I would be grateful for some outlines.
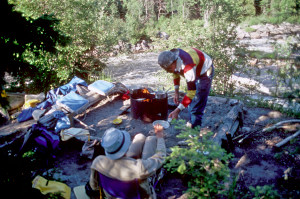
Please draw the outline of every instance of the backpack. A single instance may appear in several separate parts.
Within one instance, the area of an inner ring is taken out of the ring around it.
[[[60,150],[59,144],[60,145],[60,136],[48,130],[44,127],[38,124],[33,124],[28,130],[24,138],[24,140],[19,152],[19,154],[22,154],[27,151],[32,150],[36,152],[39,157],[48,159],[49,158],[55,158],[55,154]]]

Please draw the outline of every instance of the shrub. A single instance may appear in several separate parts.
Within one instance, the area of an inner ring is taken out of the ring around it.
[[[168,158],[165,167],[172,173],[177,172],[188,179],[188,188],[187,192],[189,197],[194,198],[215,198],[218,196],[227,194],[228,190],[225,189],[224,183],[228,181],[230,176],[229,171],[228,162],[232,155],[233,154],[227,154],[224,149],[217,145],[211,140],[212,132],[206,133],[199,133],[199,128],[192,129],[185,126],[183,120],[179,120],[176,124],[176,128],[181,130],[181,133],[176,137],[184,139],[188,146],[184,148],[182,147],[176,146],[172,148],[172,152]]]
[[[263,185],[265,186],[260,187],[262,186],[255,186],[257,187],[250,186],[249,188],[250,190],[254,195],[253,199],[258,199],[262,198],[275,199],[280,198],[280,196],[276,190],[273,190],[273,186],[269,185]]]

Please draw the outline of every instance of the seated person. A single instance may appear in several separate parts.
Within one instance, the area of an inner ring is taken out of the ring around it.
[[[163,127],[160,125],[156,125],[154,129],[156,136],[148,136],[147,138],[142,134],[137,134],[131,143],[130,135],[128,132],[119,130],[115,128],[107,129],[103,136],[101,144],[105,151],[106,156],[102,155],[95,158],[91,166],[91,171],[90,180],[87,185],[94,191],[98,190],[99,193],[100,184],[99,179],[99,173],[107,177],[123,181],[131,181],[138,179],[139,188],[138,187],[141,198],[156,198],[156,194],[154,189],[150,182],[150,177],[155,174],[157,170],[161,168],[166,156],[166,149],[165,142],[163,138]],[[114,198],[108,193],[104,189],[105,196],[108,198]]]

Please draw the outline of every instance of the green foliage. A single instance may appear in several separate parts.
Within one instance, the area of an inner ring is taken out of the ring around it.
[[[235,88],[235,82],[231,78],[234,73],[238,70],[241,70],[241,68],[237,69],[238,65],[244,65],[245,60],[244,57],[238,56],[238,52],[242,50],[237,46],[236,39],[236,27],[240,20],[240,15],[241,9],[238,8],[240,4],[237,2],[226,1],[226,2],[216,0],[211,2],[203,5],[209,10],[211,10],[211,14],[207,18],[209,19],[206,27],[202,28],[202,33],[198,34],[201,36],[197,42],[197,45],[213,58],[214,62],[215,69],[215,76],[213,82],[213,91],[217,94],[232,96]]]
[[[294,1],[289,0],[283,1],[276,0],[268,1],[262,1],[263,14],[254,18],[255,10],[254,2],[249,0],[244,1],[222,0],[205,1],[183,0],[148,1],[144,0],[130,0],[122,1],[118,0],[106,1],[84,0],[59,1],[51,0],[43,1],[35,0],[8,0],[16,5],[14,9],[21,12],[26,19],[34,23],[43,19],[43,23],[47,22],[50,27],[62,34],[69,37],[71,42],[66,46],[59,44],[63,37],[46,37],[57,39],[52,47],[51,53],[43,51],[46,45],[41,45],[45,41],[35,45],[27,43],[27,48],[23,48],[24,44],[20,41],[4,39],[4,44],[9,43],[24,49],[21,53],[12,48],[14,53],[14,59],[22,62],[27,69],[13,74],[21,84],[21,88],[25,88],[25,81],[32,80],[32,84],[26,86],[27,90],[38,92],[45,91],[67,82],[75,75],[88,81],[94,79],[95,74],[101,74],[105,64],[98,60],[112,51],[114,46],[120,42],[131,42],[126,47],[125,52],[129,51],[131,47],[142,39],[147,39],[153,41],[153,45],[158,47],[157,49],[166,49],[191,46],[201,49],[213,58],[216,70],[213,85],[212,93],[233,96],[235,88],[235,82],[231,78],[232,74],[241,69],[236,67],[244,65],[245,56],[240,56],[241,49],[237,46],[235,28],[245,16],[250,16],[253,22],[249,21],[249,24],[264,23],[274,19],[282,20],[295,19],[299,20],[297,6]],[[160,31],[168,33],[171,37],[167,40],[158,39],[156,34]],[[44,37],[50,28],[38,29]]]
[[[135,0],[128,0],[124,1],[124,6],[126,7],[127,11],[126,18],[125,16],[126,23],[126,27],[125,25],[127,35],[130,40],[131,43],[136,43],[144,33],[144,27],[143,29],[144,23],[143,25],[144,15],[144,8],[145,8],[142,3],[141,5],[140,2]]]
[[[63,194],[58,192],[56,193],[50,193],[46,194],[44,198],[47,199],[64,199],[63,195],[61,195]]]
[[[252,32],[256,31],[256,29],[250,27],[246,27],[245,30],[245,31],[249,33]]]
[[[15,9],[22,11],[25,16],[29,16],[35,18],[41,15],[52,13],[61,21],[56,27],[72,39],[72,43],[66,47],[60,46],[56,46],[57,50],[56,59],[54,59],[54,64],[50,59],[45,60],[48,61],[47,65],[50,66],[56,65],[55,69],[58,75],[59,83],[64,82],[73,77],[77,70],[83,67],[86,67],[89,57],[87,57],[87,53],[94,50],[94,46],[97,46],[98,41],[102,41],[98,39],[99,30],[101,21],[105,15],[106,7],[106,3],[101,1],[102,3],[94,1],[66,1],[62,2],[54,1],[49,1],[45,2],[37,1],[15,0],[16,5]],[[103,37],[108,34],[103,33]],[[75,71],[73,70],[75,65],[79,67],[75,67]],[[92,68],[95,65],[91,64]]]
[[[28,158],[35,159],[34,155],[35,157],[35,152],[31,150],[32,151],[29,151],[25,152],[22,156],[22,158]]]
[[[274,52],[270,53],[259,51],[250,50],[247,52],[249,57],[251,58],[264,59],[274,59],[276,56]]]
[[[228,191],[228,197],[226,198],[233,199],[238,198],[236,197],[240,192],[237,191],[237,184],[239,176],[237,174],[233,179]]]
[[[284,154],[282,153],[284,152],[278,152],[280,153],[275,153],[274,156],[275,159],[280,160]]]
[[[260,5],[262,12],[260,15],[256,16],[250,15],[252,14],[247,14],[244,21],[245,24],[253,25],[258,24],[263,24],[268,23],[275,24],[279,24],[283,22],[288,22],[294,24],[299,24],[300,20],[299,15],[299,2],[297,6],[297,1],[293,0],[261,0]]]
[[[274,95],[277,96],[281,96],[282,98],[283,93],[292,93],[297,93],[297,90],[300,83],[300,71],[296,66],[294,61],[290,59],[292,52],[293,45],[291,45],[289,41],[291,39],[287,39],[287,41],[283,44],[277,44],[275,47],[275,59],[278,59],[283,57],[286,58],[286,62],[285,65],[277,65],[275,70],[269,70],[268,72],[271,76],[272,74],[272,79],[275,80],[275,91]],[[284,89],[284,92],[281,89],[283,86],[288,89]]]
[[[153,41],[159,43],[162,49],[192,46],[202,50],[213,58],[215,69],[216,67],[212,93],[219,94],[232,95],[235,88],[235,82],[231,81],[231,75],[237,71],[237,65],[242,65],[245,59],[236,55],[241,50],[237,46],[235,29],[241,18],[241,13],[242,9],[239,8],[239,3],[232,1],[221,1],[215,0],[213,1],[203,1],[197,2],[197,5],[203,9],[198,10],[200,16],[205,16],[197,19],[188,19],[179,14],[173,14],[171,18],[160,17],[155,27],[156,30],[163,32],[172,33],[168,40],[156,39],[154,33],[151,38]],[[175,1],[173,7],[177,6],[176,5]]]
[[[270,15],[280,17],[281,15],[284,19],[285,18],[288,16],[294,15],[297,14],[296,6],[297,2],[293,0],[274,0],[270,1],[266,0],[262,0],[262,4],[264,11],[264,13]]]
[[[59,21],[51,15],[43,15],[33,19],[29,17],[25,18],[18,12],[14,11],[13,6],[7,3],[7,1],[3,0],[0,7],[0,15],[2,19],[7,19],[8,21],[2,25],[0,33],[0,54],[1,58],[0,87],[4,87],[6,83],[4,79],[5,73],[9,74],[16,77],[22,87],[25,87],[25,80],[31,77],[33,81],[37,78],[43,78],[48,77],[47,71],[44,67],[40,70],[36,63],[25,58],[28,51],[32,52],[32,56],[41,56],[41,53],[48,53],[53,55],[56,51],[55,45],[66,45],[68,38],[63,35],[56,27]],[[38,74],[43,74],[43,77],[39,77]],[[53,70],[49,73],[53,76]],[[2,96],[1,99],[1,105],[5,105],[2,102]]]
[[[211,139],[212,133],[199,133],[199,129],[192,129],[185,126],[185,121],[179,120],[176,124],[176,128],[181,130],[181,133],[176,137],[184,139],[188,146],[187,148],[181,148],[178,146],[172,147],[172,153],[167,158],[167,162],[165,166],[169,171],[178,173],[184,176],[188,181],[188,189],[187,191],[190,198],[215,198],[219,195],[223,195],[227,194],[225,190],[224,183],[228,181],[229,173],[228,162],[232,155],[233,154],[227,154],[224,149],[214,143]]]
[[[254,2],[253,0],[244,0],[242,4],[242,15],[245,16],[249,16],[253,17],[255,15],[255,11]]]
[[[270,185],[266,185],[262,186],[255,186],[257,187],[250,186],[249,188],[250,190],[254,195],[253,199],[259,199],[263,198],[270,199],[275,199],[280,198],[280,196],[276,190],[273,190],[274,187]]]

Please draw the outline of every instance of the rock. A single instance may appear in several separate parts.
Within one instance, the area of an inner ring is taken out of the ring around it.
[[[255,32],[251,32],[253,33],[250,33],[250,38],[253,39],[259,39],[261,37],[259,33]]]
[[[149,49],[149,46],[147,41],[146,40],[142,40],[141,45],[144,50]]]
[[[245,33],[241,32],[239,33],[237,33],[237,39],[241,40],[242,39],[245,37]]]
[[[157,35],[158,38],[162,38],[163,39],[168,40],[168,39],[170,36],[165,32],[158,32]]]
[[[265,31],[265,32],[260,33],[260,37],[269,37],[269,32]]]
[[[173,151],[169,148],[167,148],[166,151],[167,154],[171,154],[172,152]]]
[[[244,36],[246,38],[250,38],[250,34],[246,32]]]
[[[249,127],[242,127],[240,132],[243,133],[249,133],[251,130],[251,128]]]
[[[188,146],[188,143],[185,141],[179,141],[178,144],[180,146]]]
[[[4,109],[1,108],[0,111],[0,126],[7,124],[7,123],[9,119],[9,117],[7,113]]]
[[[14,110],[22,107],[25,102],[24,95],[26,94],[22,93],[7,93],[7,97],[9,102],[10,108],[9,107],[8,112],[10,112]]]
[[[276,40],[280,40],[285,39],[285,37],[284,39],[285,35],[277,34],[279,35],[275,35],[272,37]]]
[[[259,28],[256,32],[263,33],[264,32],[269,33],[270,31],[267,26],[263,26]]]
[[[258,62],[258,59],[254,59],[249,62],[249,63],[251,66],[255,66]]]
[[[278,34],[290,34],[291,33],[289,28],[285,27],[280,27],[276,30],[280,33]]]
[[[227,103],[227,98],[214,96],[208,96],[208,101],[209,99],[208,103],[217,104],[223,104]]]
[[[233,106],[238,104],[239,102],[239,100],[235,99],[230,99],[229,102],[230,106]]]
[[[271,30],[270,31],[270,35],[272,36],[280,34],[283,34],[277,29],[273,29]]]
[[[256,30],[261,29],[259,28],[264,27],[262,25],[258,24],[259,25],[255,25],[249,26],[252,28]]]
[[[142,48],[141,44],[137,43],[139,44],[136,44],[135,50],[138,51],[142,49]]]
[[[292,34],[293,33],[297,33],[300,32],[300,26],[293,26],[291,29]]]
[[[244,114],[248,114],[249,110],[244,106],[243,108],[243,112]]]

